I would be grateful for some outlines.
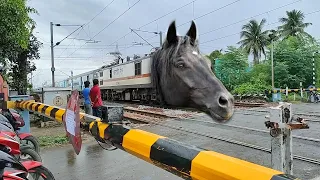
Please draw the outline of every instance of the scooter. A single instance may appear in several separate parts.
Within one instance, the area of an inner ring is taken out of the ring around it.
[[[22,165],[25,169],[33,178],[37,180],[40,177],[45,180],[53,180],[55,179],[52,173],[47,168],[43,166],[42,162],[34,161],[22,161],[21,163]],[[10,155],[18,161],[19,161],[19,154],[21,153],[20,148],[20,144],[12,137],[4,133],[0,133],[0,151],[3,152],[4,152]]]
[[[28,178],[28,171],[23,164],[22,164],[17,160],[9,154],[6,153],[2,151],[0,151],[0,180],[27,180]],[[8,169],[9,167],[9,171]]]
[[[30,147],[25,145],[23,145],[19,148],[21,151],[21,153],[19,153],[19,159],[24,161],[25,160],[32,160],[42,162],[42,158],[41,157],[37,152]],[[20,140],[14,131],[14,129],[11,125],[10,123],[6,123],[5,121],[0,121],[0,133],[10,137],[16,140],[16,142],[19,142]],[[7,119],[2,115],[0,114],[0,119]],[[25,158],[25,156],[29,156],[31,158]]]
[[[20,128],[24,126],[25,124],[25,123],[23,119],[19,113],[13,109],[2,109],[4,110],[0,110],[2,114],[3,115],[7,118],[8,122],[13,126],[15,132],[19,138],[22,145],[26,145],[31,147],[33,149],[38,153],[40,153],[40,145],[36,137],[32,136],[32,134],[30,133],[21,133],[19,132]],[[0,122],[2,120],[4,120],[0,118]]]

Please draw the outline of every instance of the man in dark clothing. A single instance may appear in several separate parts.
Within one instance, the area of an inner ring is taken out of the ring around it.
[[[100,117],[101,119],[102,114],[101,110],[101,106],[103,105],[102,101],[100,87],[99,89],[98,83],[99,83],[98,79],[94,79],[93,82],[93,86],[90,91],[90,97],[92,104],[93,116]]]

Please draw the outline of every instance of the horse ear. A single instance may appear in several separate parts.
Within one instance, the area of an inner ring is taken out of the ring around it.
[[[193,46],[194,44],[196,39],[197,33],[197,31],[196,26],[194,21],[192,21],[190,28],[187,33],[186,35],[190,37],[191,43]]]
[[[175,21],[173,21],[170,25],[168,29],[167,35],[166,39],[167,39],[169,45],[172,44],[176,43],[178,40],[176,32],[176,28]]]

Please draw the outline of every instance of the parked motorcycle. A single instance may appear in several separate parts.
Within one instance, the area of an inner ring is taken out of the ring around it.
[[[37,139],[29,133],[21,133],[19,132],[20,128],[24,126],[25,124],[24,120],[23,119],[19,113],[13,109],[3,109],[1,113],[8,119],[9,123],[13,126],[14,130],[20,139],[21,144],[24,145],[30,146],[33,149],[38,153],[40,153],[40,145]]]
[[[0,151],[0,180],[27,180],[28,173],[27,170],[24,165],[23,165],[16,159],[9,154],[6,153],[2,151]]]
[[[26,178],[24,179],[29,179],[31,178],[37,180],[41,177],[42,179],[47,180],[53,180],[55,179],[52,173],[47,168],[43,166],[42,162],[36,161],[31,161],[22,161],[21,164],[30,175]],[[0,133],[0,151],[8,154],[15,158],[18,162],[19,161],[19,157],[18,155],[21,151],[19,142],[16,141],[13,137],[8,135],[4,133]],[[19,169],[22,170],[24,169]]]
[[[18,155],[20,160],[24,161],[27,160],[32,160],[42,162],[42,159],[40,155],[34,150],[30,147],[25,145],[23,145],[20,147],[20,151],[21,151]],[[12,126],[4,116],[0,114],[0,134],[4,134],[14,139],[18,142],[20,142],[20,138],[18,137],[14,131],[14,129]]]

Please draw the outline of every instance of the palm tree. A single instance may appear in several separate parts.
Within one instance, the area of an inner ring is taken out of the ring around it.
[[[290,36],[294,36],[305,35],[309,37],[311,37],[311,35],[310,35],[304,31],[305,28],[313,24],[311,23],[304,23],[304,18],[305,18],[304,14],[300,11],[296,10],[291,10],[293,11],[286,11],[287,17],[280,18],[279,21],[284,25],[279,26],[278,28],[280,33],[282,37],[287,38]]]
[[[242,26],[242,30],[240,33],[240,38],[243,39],[237,43],[241,44],[240,48],[245,48],[248,54],[252,53],[253,55],[253,63],[255,64],[259,64],[259,61],[261,57],[261,53],[265,54],[266,56],[265,49],[265,48],[268,43],[268,30],[264,31],[263,32],[263,28],[266,22],[266,19],[262,19],[260,23],[259,23],[255,20],[250,20],[249,23]]]

